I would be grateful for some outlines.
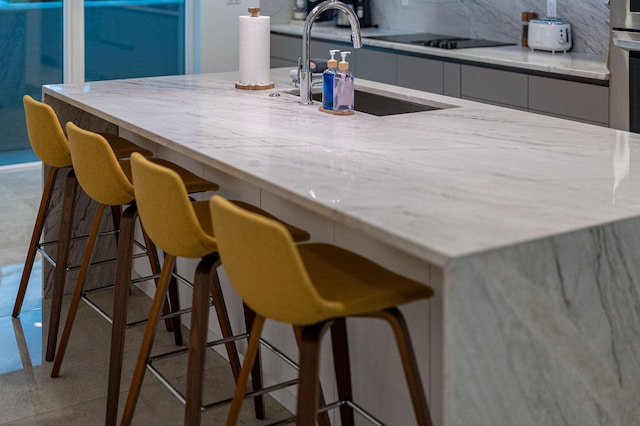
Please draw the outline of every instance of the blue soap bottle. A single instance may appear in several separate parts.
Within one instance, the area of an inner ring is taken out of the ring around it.
[[[326,110],[334,110],[334,101],[335,75],[337,71],[338,62],[335,58],[335,54],[341,52],[338,50],[330,50],[330,58],[327,63],[327,69],[323,73],[322,103],[322,108]]]
[[[346,60],[346,56],[352,52],[347,51],[340,53],[342,58],[338,65],[338,70],[335,76],[334,105],[334,111],[341,112],[350,112],[354,110],[354,77],[349,68],[349,64]]]

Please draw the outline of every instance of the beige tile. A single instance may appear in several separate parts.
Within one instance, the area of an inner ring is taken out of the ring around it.
[[[50,377],[52,364],[42,361],[42,341],[47,332],[49,301],[41,302],[41,262],[38,258],[32,274],[25,303],[19,319],[11,319],[11,313],[41,192],[41,172],[39,167],[6,171],[0,167],[0,232],[4,238],[0,252],[0,425],[78,425],[87,426],[104,424],[106,401],[109,346],[111,326],[83,302],[80,306],[60,375],[56,380]],[[175,425],[183,422],[184,406],[148,371],[144,379],[142,392],[133,424]],[[228,363],[212,350],[208,350],[205,402],[231,397],[234,384]],[[134,327],[127,330],[126,336],[120,407],[121,412],[125,401],[144,327]],[[187,356],[183,354],[155,363],[180,390],[185,388]],[[253,404],[247,400],[244,405],[240,425],[259,425],[290,415],[270,397],[267,397],[267,421],[255,421],[253,413]],[[151,300],[135,288],[130,297],[129,321],[146,317]],[[172,335],[160,324],[153,353],[176,349]],[[203,414],[203,424],[223,424],[229,407],[224,406]],[[113,290],[106,290],[91,296],[107,313],[112,311]],[[65,296],[62,321],[64,322],[70,297]],[[185,329],[184,334],[187,342],[189,332]]]

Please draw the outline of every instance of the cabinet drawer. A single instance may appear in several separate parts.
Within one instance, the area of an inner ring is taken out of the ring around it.
[[[398,55],[397,60],[397,85],[404,87],[440,94],[443,94],[443,61],[402,55]]]
[[[295,62],[297,65],[298,58],[301,54],[301,42],[299,37],[292,37],[283,35],[271,34],[270,43],[270,57],[283,59]]]
[[[608,125],[609,115],[609,98],[608,87],[594,85],[578,82],[559,80],[536,76],[529,76],[529,110],[601,124]]]
[[[465,65],[461,65],[461,97],[476,100],[508,106],[526,109],[528,106],[528,76],[524,74],[500,70]]]
[[[356,53],[356,65],[354,73],[356,78],[361,78],[374,81],[391,84],[396,84],[397,75],[396,72],[396,61],[398,55],[391,53],[369,49],[363,48],[356,51],[350,50]]]

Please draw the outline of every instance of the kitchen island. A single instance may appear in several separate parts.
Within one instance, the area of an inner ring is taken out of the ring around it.
[[[101,131],[107,125],[153,149],[157,156],[169,158],[221,183],[221,195],[250,201],[310,231],[314,240],[331,242],[357,251],[435,288],[437,297],[405,307],[436,425],[630,425],[640,418],[640,236],[640,178],[632,173],[640,145],[640,135],[362,80],[356,82],[359,90],[437,107],[432,111],[383,116],[360,113],[347,117],[320,113],[316,105],[300,106],[287,79],[288,69],[272,70],[276,89],[264,91],[235,90],[235,73],[179,76],[44,86],[44,98],[64,120],[74,118]],[[350,328],[354,361],[354,398],[392,425],[413,424],[412,415],[393,346],[385,343],[392,334],[368,322],[354,321]],[[289,330],[274,328],[269,337],[295,351],[295,344],[283,337]],[[278,369],[266,361],[265,370],[278,377]],[[236,300],[233,317],[240,324],[241,313]]]

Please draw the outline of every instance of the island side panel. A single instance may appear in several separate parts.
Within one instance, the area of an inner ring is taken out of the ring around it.
[[[54,109],[63,128],[67,122],[71,121],[83,128],[98,132],[106,132],[117,133],[117,126],[103,120],[53,97],[43,94],[43,100]],[[65,180],[70,169],[63,169],[59,173],[50,204],[50,208],[44,228],[42,241],[57,241],[62,207]],[[79,187],[77,192],[73,231],[73,236],[81,236],[88,235],[97,205]],[[115,263],[106,263],[99,265],[94,265],[89,270],[86,283],[86,289],[92,289],[114,284],[115,270]],[[116,247],[114,235],[100,237],[93,258],[94,262],[115,258]],[[83,256],[86,243],[86,239],[79,239],[72,242],[69,265],[75,266],[79,265]],[[47,262],[43,263],[43,295],[50,298],[53,284],[53,267]],[[75,285],[78,273],[78,269],[73,268],[66,273],[65,293],[70,293]],[[113,230],[113,222],[108,208],[102,220],[101,231]],[[55,260],[57,251],[57,244],[47,245],[47,251]],[[48,167],[44,166],[43,174],[48,172]]]
[[[612,224],[507,248],[455,261],[445,272],[445,349],[446,365],[445,424],[450,425],[625,425],[636,424],[640,416],[640,280],[640,220],[632,219]]]

